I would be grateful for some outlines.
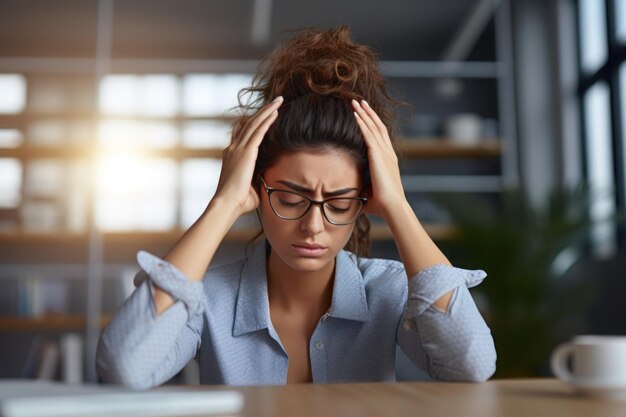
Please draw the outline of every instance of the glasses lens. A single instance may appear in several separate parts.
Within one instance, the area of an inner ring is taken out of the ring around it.
[[[276,190],[272,192],[270,196],[270,203],[273,209],[279,217],[286,219],[297,219],[304,215],[309,206],[309,200],[300,195],[289,192]],[[359,215],[364,204],[361,200],[346,198],[347,199],[338,198],[329,200],[324,205],[325,215],[331,223],[338,224],[351,224]]]
[[[330,200],[324,204],[324,208],[326,215],[331,222],[337,224],[348,224],[352,222],[357,218],[361,211],[363,204],[361,200],[352,199],[346,198],[348,199],[334,199]]]
[[[281,217],[287,219],[295,219],[301,217],[307,209],[309,205],[309,201],[304,198],[303,197],[293,193],[281,191],[273,191],[270,196],[270,203],[275,212]]]

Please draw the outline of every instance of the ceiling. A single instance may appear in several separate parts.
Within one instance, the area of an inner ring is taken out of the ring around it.
[[[285,34],[284,30],[306,26],[329,27],[347,24],[351,27],[356,41],[370,45],[386,60],[440,60],[443,51],[477,5],[480,0],[320,0],[314,1],[290,0],[113,0],[113,26],[112,53],[114,57],[133,58],[236,59],[259,59]],[[21,56],[90,57],[95,56],[98,4],[97,0],[0,0],[0,57]],[[491,23],[481,37],[473,53],[479,59],[489,59],[493,54],[493,37]],[[252,37],[255,6],[259,16],[265,16],[257,28],[268,35],[264,42],[254,43]]]

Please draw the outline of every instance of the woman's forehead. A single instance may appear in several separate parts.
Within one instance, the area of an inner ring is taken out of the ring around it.
[[[346,152],[334,150],[323,152],[301,151],[281,156],[266,172],[266,179],[277,180],[285,180],[316,189],[320,184],[324,188],[339,188],[359,186],[361,178],[354,159]]]

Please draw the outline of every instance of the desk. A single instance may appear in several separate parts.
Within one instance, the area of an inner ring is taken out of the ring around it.
[[[245,395],[245,406],[240,416],[271,417],[319,417],[326,416],[359,417],[382,416],[386,417],[403,416],[448,417],[453,416],[466,417],[473,416],[488,417],[495,416],[516,417],[521,416],[540,417],[544,416],[557,417],[626,417],[626,402],[609,401],[579,396],[568,386],[555,379],[490,380],[484,384],[427,382],[352,384],[331,384],[319,385],[305,384],[281,386],[242,387],[234,388]],[[207,389],[234,389],[230,387],[206,386]]]

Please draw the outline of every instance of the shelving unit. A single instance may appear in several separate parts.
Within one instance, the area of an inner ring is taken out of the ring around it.
[[[501,138],[481,141],[471,146],[459,144],[442,137],[421,138],[405,137],[399,143],[400,154],[408,159],[420,159],[499,160],[502,172],[497,176],[469,176],[459,183],[459,177],[443,176],[405,176],[403,180],[408,192],[421,192],[426,189],[450,191],[449,184],[455,184],[466,191],[480,191],[497,192],[504,185],[517,183],[514,101],[511,68],[510,18],[508,1],[501,1],[495,16],[498,62],[380,62],[387,77],[424,78],[455,77],[496,79],[498,85],[498,101]],[[111,318],[102,314],[102,281],[108,273],[106,253],[111,247],[130,251],[148,244],[167,245],[174,243],[185,230],[179,229],[166,231],[100,232],[94,224],[93,195],[90,194],[88,229],[80,232],[54,231],[49,233],[18,230],[0,232],[0,245],[46,245],[51,248],[67,245],[86,248],[86,255],[82,263],[71,267],[84,271],[87,285],[85,314],[40,318],[0,317],[0,332],[76,331],[82,329],[85,333],[86,363],[93,363],[95,348],[101,328]],[[256,70],[258,61],[248,60],[129,59],[113,58],[111,53],[112,25],[112,10],[110,2],[100,0],[97,15],[98,42],[94,57],[74,58],[0,57],[0,72],[11,72],[36,75],[41,73],[72,76],[77,75],[90,77],[92,93],[97,92],[100,80],[109,73],[164,73],[182,75],[191,72],[237,72],[250,73]],[[0,158],[16,158],[22,161],[40,158],[50,158],[75,161],[94,161],[100,151],[94,140],[89,143],[53,147],[26,145],[15,148],[0,148]],[[105,117],[98,112],[97,96],[88,109],[58,112],[26,111],[18,115],[0,115],[0,128],[26,129],[31,121],[48,118],[85,121],[95,136],[97,122]],[[193,158],[222,158],[222,149],[191,149],[179,145],[172,148],[142,149],[142,155],[153,157],[165,157],[178,161]],[[134,115],[130,119],[137,121],[167,121],[179,126],[188,121],[207,120],[230,122],[234,119],[228,116],[174,116],[165,118]],[[454,236],[454,229],[446,225],[425,224],[428,234],[435,240],[445,240]],[[256,234],[256,230],[242,228],[230,230],[226,242],[244,243]],[[387,226],[373,223],[371,238],[376,241],[392,241],[393,237]],[[18,264],[1,264],[0,275],[14,272]],[[95,381],[95,371],[87,367],[86,381]],[[106,115],[106,119],[126,119],[126,116]]]
[[[5,332],[79,332],[84,331],[86,324],[86,317],[83,315],[55,315],[52,316],[32,318],[20,317],[0,317],[0,331]],[[103,315],[101,322],[101,328],[104,328],[113,317],[109,315]]]

